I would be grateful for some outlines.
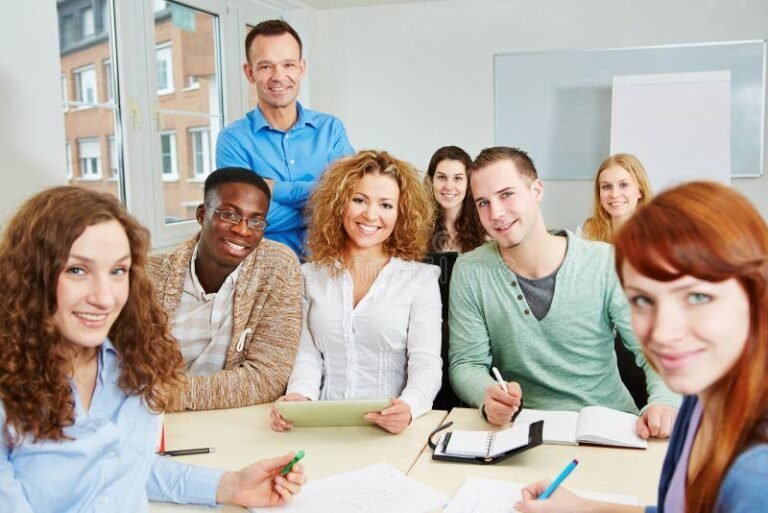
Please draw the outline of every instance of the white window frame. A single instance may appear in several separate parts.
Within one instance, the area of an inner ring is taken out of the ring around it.
[[[112,78],[113,75],[112,70],[112,62],[110,58],[102,60],[102,72],[104,77],[105,91],[106,94],[105,103],[114,102],[114,90]]]
[[[109,180],[116,181],[119,179],[119,163],[117,146],[116,141],[114,136],[108,136],[107,139],[108,148],[109,166],[110,172],[109,176]]]
[[[165,224],[165,204],[160,143],[161,122],[157,83],[156,46],[154,26],[154,3],[148,0],[137,2],[116,0],[114,4],[116,54],[112,60],[119,81],[115,85],[116,100],[120,103],[122,114],[116,135],[122,145],[122,160],[124,167],[125,201],[127,209],[150,229],[153,249],[168,248],[187,240],[200,229],[194,219]],[[240,9],[246,8],[252,11],[251,0],[183,0],[183,5],[218,16],[218,87],[222,94],[221,107],[222,119],[211,117],[209,123],[212,128],[210,152],[214,152],[215,127],[224,125],[243,117],[247,111],[247,101],[242,103],[240,80],[242,75],[243,51],[241,47],[244,36],[238,28],[247,21],[253,24],[265,19],[282,17],[285,13],[274,8],[264,9],[259,17],[241,18]],[[180,142],[179,137],[187,137],[187,133],[177,131],[177,153]]]
[[[89,6],[80,10],[79,14],[81,26],[81,38],[84,39],[95,35],[96,32],[95,27],[95,14],[93,6]]]
[[[156,45],[157,75],[158,85],[157,94],[161,95],[172,94],[175,90],[174,85],[173,50],[172,43],[169,41]],[[163,62],[165,67],[166,73],[165,88],[160,88],[160,63]]]
[[[63,111],[66,112],[69,110],[69,106],[68,101],[69,101],[68,92],[68,80],[66,74],[62,73],[61,76],[61,83],[62,105]]]
[[[68,141],[65,141],[66,169],[67,176],[67,180],[72,180],[73,176],[72,156],[71,145]]]
[[[75,88],[75,100],[82,104],[77,106],[78,109],[94,108],[94,105],[90,105],[98,102],[98,92],[97,75],[95,65],[91,64],[79,68],[73,69],[72,73],[74,78]],[[84,86],[89,88],[92,92],[92,99],[87,99],[85,94],[87,89],[84,89]],[[90,84],[86,84],[84,79],[85,75],[92,76],[92,80]]]
[[[159,132],[160,139],[161,161],[161,167],[162,177],[164,182],[173,182],[179,180],[178,167],[178,156],[177,151],[176,130],[168,130]],[[165,166],[163,160],[165,157],[162,140],[163,137],[169,137],[171,165],[170,173],[166,173]]]
[[[189,145],[191,152],[191,168],[192,174],[190,178],[197,181],[203,181],[213,169],[213,160],[211,134],[210,126],[201,126],[199,127],[192,127],[188,129],[190,141]],[[202,169],[199,168],[198,161],[198,154],[200,154],[202,165]]]
[[[79,138],[76,142],[78,146],[78,160],[80,168],[80,174],[79,179],[83,181],[96,181],[102,179],[102,154],[100,140],[96,137]],[[84,151],[84,145],[88,145],[92,151],[95,147],[95,151],[87,152]]]

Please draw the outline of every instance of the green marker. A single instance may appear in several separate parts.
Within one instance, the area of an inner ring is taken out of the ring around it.
[[[290,462],[282,469],[280,474],[283,476],[287,475],[291,470],[294,465],[305,456],[305,450],[300,450]]]

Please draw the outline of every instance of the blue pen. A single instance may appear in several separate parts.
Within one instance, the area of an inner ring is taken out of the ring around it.
[[[561,483],[562,483],[575,468],[578,464],[578,459],[573,459],[564,469],[550,485],[538,498],[540,500],[546,499],[550,497]]]

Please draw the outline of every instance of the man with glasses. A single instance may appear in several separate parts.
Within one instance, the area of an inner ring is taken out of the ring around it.
[[[302,42],[297,32],[284,20],[266,20],[252,28],[245,39],[245,62],[242,67],[247,80],[254,85],[258,98],[257,107],[222,130],[217,138],[216,163],[218,167],[237,166],[251,169],[264,177],[272,192],[273,202],[269,215],[266,237],[286,244],[298,255],[302,256],[306,231],[304,209],[308,198],[322,172],[335,160],[354,153],[342,122],[334,116],[304,108],[297,100],[306,67],[302,52]]]
[[[201,227],[198,235],[170,252],[149,258],[147,269],[155,288],[156,297],[168,315],[171,334],[178,340],[187,371],[188,385],[171,410],[198,410],[236,407],[273,401],[283,394],[295,360],[302,322],[301,277],[298,260],[287,246],[264,238],[271,195],[270,189],[262,177],[246,168],[222,168],[208,175],[204,187],[204,202],[197,207],[196,218]]]

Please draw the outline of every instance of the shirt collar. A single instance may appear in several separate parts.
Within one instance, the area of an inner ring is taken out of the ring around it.
[[[297,101],[297,122],[288,130],[293,130],[305,126],[316,127],[316,122],[317,114],[313,112],[304,109],[300,102]],[[267,129],[274,130],[264,116],[259,106],[252,110],[252,122],[254,130],[257,131],[267,128]]]
[[[199,243],[198,241],[193,251],[188,271],[190,275],[194,290],[190,291],[197,297],[204,301],[209,296],[215,295],[215,293],[207,294],[200,283],[196,273],[195,263],[198,252]],[[225,281],[225,284],[229,283],[231,287],[236,283],[241,267],[242,269],[243,261],[229,274]]]

